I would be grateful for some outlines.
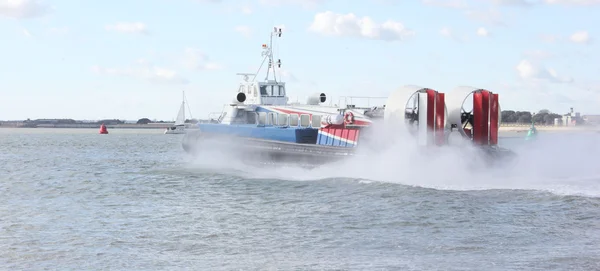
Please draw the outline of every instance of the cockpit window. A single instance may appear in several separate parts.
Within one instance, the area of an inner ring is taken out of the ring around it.
[[[282,85],[262,85],[258,88],[260,88],[260,92],[261,96],[281,97],[285,96],[285,87]]]
[[[280,87],[279,85],[279,96],[283,97],[284,95],[285,97],[285,88],[282,84]]]

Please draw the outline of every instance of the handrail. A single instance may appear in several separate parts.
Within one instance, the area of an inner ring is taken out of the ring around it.
[[[344,102],[344,107],[346,107],[349,105],[348,100],[349,100],[351,105],[353,105],[353,99],[367,99],[367,107],[371,107],[371,99],[386,99],[389,97],[369,96],[340,96],[338,99],[338,105],[341,106],[342,106],[342,98]],[[386,103],[384,102],[380,104],[382,105]]]

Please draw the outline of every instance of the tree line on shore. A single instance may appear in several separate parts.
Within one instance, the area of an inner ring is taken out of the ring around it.
[[[126,122],[125,121],[117,119],[106,119],[95,121],[85,121],[70,119],[36,119],[34,120],[28,119],[24,121],[25,123],[38,124],[63,124],[61,125],[70,124],[81,124],[85,123],[94,124],[103,124],[101,123],[113,125],[119,124],[123,124]]]
[[[533,113],[529,111],[523,111],[505,110],[501,111],[501,123],[512,124],[530,124],[532,123],[540,125],[553,125],[555,119],[562,119],[562,115],[550,112],[549,110],[543,109],[536,113]],[[32,120],[28,119],[24,122],[29,122],[39,124],[75,124],[82,123],[84,122],[72,119],[40,119]],[[95,123],[99,124],[103,123],[109,125],[124,124],[125,121],[117,119],[105,119],[92,122],[85,122],[88,123]],[[156,120],[152,120],[148,118],[141,118],[135,124],[164,123],[171,123],[168,121]],[[196,119],[186,119],[185,123],[195,124],[200,121]],[[583,120],[572,118],[579,123]]]
[[[558,118],[562,118],[562,116],[558,114],[552,113],[546,110],[542,110],[536,114],[531,114],[533,113],[528,111],[524,111],[503,110],[501,113],[501,123],[520,124],[529,124],[533,123],[538,124],[545,124],[549,125],[554,123],[554,119]]]
[[[86,121],[71,119],[36,119],[32,120],[28,119],[22,122],[29,124],[34,124],[38,125],[43,124],[66,125],[73,124],[100,124],[104,123],[106,125],[114,125],[123,124],[127,123],[123,120],[117,119],[105,119],[94,121]],[[172,121],[155,120],[151,120],[148,118],[141,118],[135,123],[138,124],[161,123],[171,123]],[[188,119],[184,122],[194,124],[199,121],[195,119]]]
[[[505,110],[501,111],[501,123],[512,124],[530,124],[532,123],[540,125],[553,125],[556,118],[557,119],[561,119],[564,117],[562,115],[554,113],[546,109],[543,109],[536,113],[534,113],[527,111],[521,111]],[[580,124],[583,120],[576,118],[572,118]]]
[[[164,123],[164,121],[157,121],[155,120],[153,121],[147,118],[142,118],[137,121],[137,124],[141,124],[158,123]],[[199,122],[199,120],[195,119],[187,119],[186,118],[185,123],[195,124]]]

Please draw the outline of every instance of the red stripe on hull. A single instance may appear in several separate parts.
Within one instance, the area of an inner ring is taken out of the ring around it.
[[[300,115],[305,114],[311,116],[312,119],[312,117],[313,113],[301,112],[293,110],[287,109],[283,109],[278,107],[274,107],[275,110],[280,111],[286,114],[296,114]],[[356,119],[356,116],[353,125],[363,126],[367,126],[371,125],[372,122],[368,120],[366,120]],[[315,113],[313,114],[315,115],[322,115],[323,117],[323,114],[319,114]],[[330,113],[332,115],[336,113]],[[327,113],[325,114],[330,114],[328,113]]]
[[[360,131],[355,129],[337,128],[320,128],[320,131],[324,133],[330,137],[330,138],[327,139],[327,145],[332,145],[334,140],[337,140],[342,139],[347,141],[347,143],[341,142],[340,143],[341,145],[346,146],[346,144],[350,144],[354,145],[357,144]],[[333,138],[331,137],[336,137],[340,139]]]
[[[348,140],[353,140],[355,139],[351,139],[349,135],[349,129],[342,129],[341,137]],[[347,146],[347,144],[344,144],[344,146]]]
[[[371,122],[370,121],[356,120],[356,118],[353,124],[354,125],[363,126],[367,126],[371,125]]]
[[[285,109],[279,108],[274,108],[277,110],[283,112],[287,114],[296,114],[300,115],[305,114],[311,115],[313,114],[302,112],[300,112],[292,110]]]

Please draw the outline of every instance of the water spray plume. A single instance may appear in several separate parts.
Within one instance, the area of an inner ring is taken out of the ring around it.
[[[600,171],[594,158],[598,151],[598,144],[598,136],[586,134],[572,134],[570,135],[548,135],[550,138],[515,148],[518,158],[508,165],[491,166],[482,162],[481,153],[474,147],[460,148],[442,147],[434,152],[426,152],[414,143],[414,139],[397,140],[384,151],[365,151],[363,156],[357,156],[335,163],[328,164],[312,169],[290,166],[271,166],[266,169],[243,165],[243,171],[238,171],[244,178],[265,178],[298,181],[309,181],[336,178],[346,178],[354,180],[364,180],[446,190],[478,190],[501,189],[535,190],[555,193],[561,195],[580,195],[600,198]]]
[[[202,140],[202,152],[194,162],[195,166],[211,170],[221,169],[230,174],[234,174],[244,178],[262,178],[303,181],[343,178],[383,182],[437,189],[459,190],[514,189],[536,190],[566,195],[582,195],[600,198],[600,170],[595,159],[600,147],[598,134],[584,133],[554,134],[545,134],[535,141],[526,141],[522,138],[515,139],[500,138],[498,145],[512,149],[516,155],[509,163],[489,164],[480,146],[465,138],[462,130],[445,135],[445,140],[450,143],[442,146],[434,144],[423,144],[422,136],[414,125],[407,125],[408,121],[406,113],[415,92],[424,89],[417,86],[410,86],[391,94],[386,105],[384,121],[376,122],[367,130],[363,131],[358,148],[353,156],[340,161],[325,164],[309,169],[295,165],[267,164],[259,167],[246,163],[250,161],[255,162],[261,159],[254,152],[244,151],[244,139],[207,138]],[[456,122],[457,114],[455,109],[450,110],[444,107],[444,127],[450,126],[447,122]],[[458,101],[462,104],[468,98],[463,98]],[[229,169],[235,169],[237,173],[229,173]]]

